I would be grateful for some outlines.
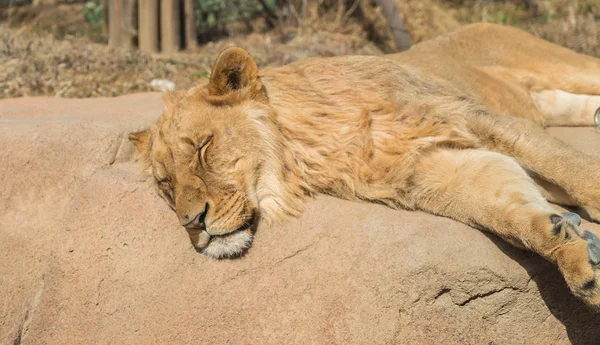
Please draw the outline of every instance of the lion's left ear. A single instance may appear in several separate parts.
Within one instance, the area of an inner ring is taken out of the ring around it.
[[[261,93],[262,85],[259,75],[258,68],[253,58],[244,49],[236,47],[231,47],[223,51],[219,56],[212,70],[209,85],[209,94],[213,96],[223,96],[233,91],[248,88],[251,92]]]
[[[136,150],[141,157],[143,161],[147,161],[149,159],[150,153],[151,132],[150,129],[147,129],[142,131],[129,133],[128,139],[133,143]]]

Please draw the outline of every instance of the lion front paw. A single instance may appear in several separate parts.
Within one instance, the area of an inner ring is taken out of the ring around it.
[[[554,224],[555,234],[560,236],[564,236],[564,242],[556,250],[554,254],[557,264],[573,294],[581,299],[591,306],[600,310],[600,239],[594,234],[588,231],[583,231],[578,228],[581,223],[581,219],[576,215],[572,213],[566,213],[562,219]]]

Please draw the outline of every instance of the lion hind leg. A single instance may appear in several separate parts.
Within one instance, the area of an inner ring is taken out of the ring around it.
[[[581,218],[573,213],[558,214],[544,197],[536,184],[523,168],[512,158],[495,152],[471,149],[464,150],[440,149],[421,157],[417,165],[417,171],[412,180],[411,203],[417,208],[434,214],[449,217],[475,227],[493,232],[514,245],[532,250],[557,265],[573,293],[590,305],[600,308],[600,241],[595,235],[580,229]]]
[[[600,127],[600,110],[600,96],[594,95],[576,94],[567,92],[560,90],[543,90],[532,92],[531,96],[538,110],[542,115],[544,119],[544,124],[548,126],[596,126]]]

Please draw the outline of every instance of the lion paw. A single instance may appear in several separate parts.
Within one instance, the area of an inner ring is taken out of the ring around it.
[[[590,258],[590,262],[594,265],[599,265],[600,263],[600,240],[597,236],[592,233],[588,231],[585,231],[583,237],[588,243],[588,254]]]
[[[582,218],[577,214],[572,212],[566,212],[562,215],[572,221],[575,225],[580,226],[582,222]]]
[[[594,234],[588,231],[582,231],[579,227],[581,224],[581,218],[576,214],[568,212],[558,219],[554,215],[551,219],[554,226],[554,234],[562,238],[563,242],[553,253],[559,268],[563,275],[567,284],[573,293],[589,305],[600,310],[600,239]]]

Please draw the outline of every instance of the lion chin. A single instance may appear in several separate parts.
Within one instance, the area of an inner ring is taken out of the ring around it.
[[[199,243],[204,241],[193,237],[202,237],[203,234],[194,236],[190,233],[190,238],[196,250],[203,254],[216,259],[235,258],[242,256],[252,244],[253,236],[251,229],[241,229],[228,234],[211,236],[207,234],[210,237],[207,244]],[[203,233],[207,233],[204,230]]]

